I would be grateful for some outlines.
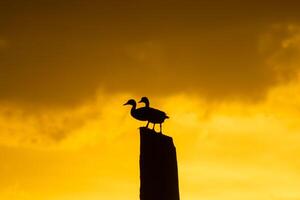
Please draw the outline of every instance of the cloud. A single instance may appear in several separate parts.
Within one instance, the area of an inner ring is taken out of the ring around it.
[[[123,131],[117,130],[124,117],[119,111],[120,109],[124,109],[121,102],[126,100],[128,98],[121,98],[117,95],[114,95],[113,100],[111,97],[104,100],[105,95],[97,95],[97,98],[83,103],[72,108],[47,108],[31,110],[33,108],[26,108],[15,105],[2,105],[0,108],[0,128],[1,132],[0,136],[1,140],[0,144],[7,146],[39,148],[78,148],[87,145],[91,145],[100,141],[110,141]],[[118,125],[113,123],[115,119],[120,124]]]
[[[238,101],[218,103],[208,102],[199,97],[185,94],[177,95],[173,95],[166,98],[158,97],[151,97],[152,105],[166,111],[172,118],[165,123],[164,130],[183,141],[183,145],[198,146],[197,141],[213,137],[215,141],[226,143],[220,145],[228,145],[232,146],[234,144],[227,143],[226,136],[235,137],[237,141],[234,145],[238,148],[243,149],[244,144],[253,142],[253,145],[257,145],[261,147],[261,144],[256,144],[257,140],[268,137],[268,133],[279,134],[286,132],[295,133],[299,130],[297,117],[299,114],[298,103],[299,99],[294,93],[299,87],[298,81],[294,81],[290,83],[282,86],[278,86],[270,90],[265,100],[252,105],[247,103]],[[121,106],[127,99],[132,98],[138,99],[140,97],[129,94],[108,95],[102,92],[98,92],[95,98],[84,102],[71,108],[65,107],[46,107],[42,108],[34,107],[22,107],[12,104],[2,105],[0,111],[0,128],[1,132],[0,136],[1,140],[0,144],[11,146],[25,146],[37,148],[79,148],[100,143],[108,143],[124,136],[128,134],[144,123],[132,119],[129,114],[129,108]],[[239,135],[240,131],[246,135]],[[252,124],[256,124],[255,128]],[[221,137],[222,134],[225,138]]]
[[[45,104],[68,105],[82,102],[93,97],[99,89],[108,94],[116,94],[126,92],[138,95],[145,94],[154,96],[171,95],[182,93],[197,95],[210,101],[236,100],[249,101],[255,101],[264,98],[269,89],[279,84],[284,84],[297,77],[299,59],[299,31],[296,25],[278,25],[269,29],[262,34],[259,40],[244,39],[238,32],[227,33],[221,31],[217,34],[212,34],[206,37],[194,35],[191,31],[183,37],[175,34],[172,38],[158,37],[143,37],[139,40],[125,39],[115,43],[111,37],[107,42],[95,41],[91,43],[82,43],[69,39],[60,49],[62,55],[56,53],[55,47],[51,43],[52,38],[48,38],[47,44],[42,41],[39,47],[32,45],[21,47],[22,53],[18,59],[10,57],[17,60],[13,68],[7,64],[13,61],[6,60],[3,66],[3,76],[0,80],[1,86],[0,99],[4,101],[25,102],[33,104]],[[24,53],[27,49],[30,53]],[[31,38],[34,44],[35,39]],[[73,46],[72,50],[69,46]]]
[[[270,67],[274,75],[274,81],[281,84],[299,77],[299,67],[300,61],[299,57],[300,53],[300,25],[290,24],[286,25],[280,24],[276,24],[271,27],[268,33],[265,34],[261,39],[261,47],[260,45],[261,52],[266,58],[266,65]]]
[[[295,6],[289,5],[283,9],[281,5],[273,4],[272,12],[257,12],[263,8],[269,8],[270,4],[264,3],[257,5],[251,2],[247,8],[258,8],[255,15],[248,16],[249,11],[241,12],[245,7],[232,2],[228,3],[205,3],[193,2],[168,4],[157,2],[156,7],[145,2],[115,5],[110,3],[72,4],[62,3],[50,9],[58,8],[51,15],[47,6],[36,2],[20,16],[20,11],[28,5],[20,2],[17,6],[9,3],[6,11],[1,13],[2,19],[12,19],[5,25],[6,34],[10,35],[9,40],[13,42],[13,48],[2,53],[0,61],[1,70],[0,79],[0,102],[6,101],[36,105],[74,106],[94,97],[99,89],[103,90],[108,96],[120,93],[130,93],[138,95],[167,96],[182,93],[196,95],[209,101],[224,101],[229,100],[256,101],[264,98],[269,89],[279,84],[284,84],[295,77],[296,65],[289,66],[289,62],[297,63],[298,52],[297,48],[297,24],[282,23],[269,29],[265,28],[277,21],[277,11],[289,10],[288,16],[298,14],[294,17],[299,17],[298,12],[290,13]],[[8,42],[2,40],[2,46]]]
[[[7,40],[0,38],[0,49],[6,48],[8,44]]]
[[[263,58],[263,65],[254,67],[250,71],[234,66],[226,70],[230,72],[227,77],[224,69],[218,67],[206,69],[199,64],[198,69],[189,46],[186,51],[181,51],[185,55],[190,55],[190,67],[181,68],[188,60],[182,62],[183,56],[161,42],[154,40],[118,46],[116,52],[107,59],[107,66],[116,66],[109,69],[104,67],[84,70],[68,66],[66,71],[53,71],[49,74],[58,73],[57,77],[62,81],[57,82],[46,77],[47,82],[42,86],[38,83],[43,81],[44,77],[37,77],[38,81],[32,82],[31,90],[18,93],[18,88],[10,94],[21,99],[25,96],[31,105],[8,102],[7,97],[3,92],[0,113],[1,140],[3,144],[19,146],[17,145],[41,146],[45,145],[77,147],[99,141],[111,140],[129,130],[134,122],[130,122],[126,129],[119,130],[120,124],[126,119],[122,102],[134,96],[138,97],[150,94],[151,99],[155,99],[163,103],[163,99],[168,100],[181,95],[188,98],[172,100],[184,108],[188,105],[192,106],[189,112],[185,110],[176,114],[180,119],[175,116],[173,120],[177,122],[173,127],[180,127],[191,132],[199,133],[199,125],[209,117],[218,106],[231,102],[249,106],[248,100],[259,99],[264,97],[264,101],[256,102],[255,107],[262,103],[265,107],[273,104],[272,109],[280,110],[274,102],[268,102],[270,94],[282,87],[279,93],[272,96],[281,107],[289,111],[287,117],[280,120],[285,121],[294,110],[286,100],[279,98],[290,96],[289,101],[297,99],[292,91],[297,91],[292,85],[296,85],[299,70],[300,36],[300,28],[295,25],[274,25],[261,36],[258,50]],[[86,87],[91,89],[89,79],[96,80],[97,72],[101,72],[100,85],[95,84],[93,95],[88,96],[82,92]],[[74,104],[69,103],[63,106],[47,105],[49,101],[62,100],[66,103],[76,101],[76,97],[81,98],[81,102]],[[19,82],[23,78],[29,81],[35,76],[20,77]],[[287,120],[292,128],[297,121]],[[120,60],[111,58],[121,52]],[[235,123],[230,120],[224,119],[227,124]],[[176,105],[167,109],[174,115],[172,111]],[[237,107],[230,107],[234,110],[227,111],[232,114]],[[59,76],[59,73],[65,73],[70,76]],[[38,102],[43,101],[48,102],[41,106]],[[177,60],[171,59],[171,55],[176,55]],[[188,137],[203,137],[195,134]],[[69,87],[73,89],[63,94]],[[27,74],[26,70],[19,72]],[[284,115],[284,110],[278,115]],[[3,83],[8,80],[0,79]],[[234,99],[239,101],[225,101]],[[75,80],[75,86],[71,85]],[[96,90],[99,86],[102,90]],[[217,127],[224,125],[213,125]],[[83,80],[79,74],[83,75]],[[251,130],[251,126],[246,126]]]

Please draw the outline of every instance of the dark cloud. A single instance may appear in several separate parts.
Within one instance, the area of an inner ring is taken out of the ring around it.
[[[8,43],[4,38],[3,40],[0,36],[0,49],[6,48],[8,44]]]
[[[100,88],[109,93],[122,92],[130,92],[141,94],[163,95],[184,92],[198,94],[211,100],[218,100],[226,98],[236,98],[252,100],[261,98],[267,89],[277,83],[279,74],[286,73],[285,70],[279,70],[269,66],[275,63],[266,63],[266,60],[273,56],[274,50],[262,54],[259,50],[260,35],[265,32],[270,25],[279,22],[284,24],[289,21],[297,23],[300,18],[296,3],[286,3],[282,5],[279,1],[265,2],[252,2],[224,1],[216,3],[207,2],[177,1],[113,1],[109,2],[93,1],[19,1],[1,3],[1,27],[0,34],[10,41],[10,48],[0,53],[0,99],[4,101],[32,102],[62,104],[76,103],[92,95]],[[276,41],[282,41],[287,37],[283,33],[269,43],[278,47]],[[285,81],[293,78],[293,72],[289,76],[285,76]],[[263,44],[265,49],[270,49],[269,44]],[[282,64],[280,69],[285,69]],[[280,52],[283,47],[279,46]]]
[[[1,131],[0,136],[2,144],[10,146],[27,145],[32,145],[38,147],[42,147],[45,145],[57,145],[77,135],[79,130],[89,127],[90,123],[97,121],[97,124],[102,123],[103,116],[101,107],[97,106],[96,102],[88,102],[88,104],[81,105],[80,107],[76,107],[65,109],[42,109],[44,110],[22,108],[11,105],[0,106],[0,127]],[[90,130],[91,134],[94,130]],[[103,101],[102,104],[106,104]]]

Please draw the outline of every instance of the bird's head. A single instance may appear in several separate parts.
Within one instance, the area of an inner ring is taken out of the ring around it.
[[[132,105],[132,106],[136,105],[136,101],[133,99],[128,100],[124,105],[123,103],[124,107],[126,105]]]
[[[147,105],[149,105],[149,101],[147,97],[142,97],[140,101],[139,102],[139,103],[143,103],[142,102],[146,104]]]

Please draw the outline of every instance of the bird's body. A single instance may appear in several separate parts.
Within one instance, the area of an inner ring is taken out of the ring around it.
[[[164,122],[165,119],[169,118],[166,114],[166,113],[157,109],[156,109],[149,107],[143,107],[143,109],[144,109],[147,116],[147,121],[148,121],[155,124],[158,123],[160,124]]]
[[[136,119],[142,121],[148,121],[147,114],[148,116],[147,112],[148,114],[148,110],[143,107],[141,108],[136,108],[132,107],[131,112],[131,116]]]
[[[153,123],[153,130],[155,126],[155,124],[160,124],[160,132],[162,132],[162,124],[165,120],[169,118],[166,114],[166,113],[157,109],[151,108],[150,105],[149,99],[146,97],[142,97],[140,101],[138,102],[141,103],[141,102],[145,103],[145,107],[143,107],[146,111],[148,119],[148,123],[147,123],[146,127],[148,127],[149,123]]]

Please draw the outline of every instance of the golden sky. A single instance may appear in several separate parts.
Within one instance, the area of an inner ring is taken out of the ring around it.
[[[139,142],[138,127],[146,124],[131,119],[128,107],[121,106],[130,98],[150,97],[151,105],[167,112],[170,117],[164,124],[164,133],[173,137],[177,148],[181,199],[192,200],[300,200],[300,163],[299,159],[300,123],[300,22],[299,1],[240,1],[236,0],[212,1],[144,1],[48,0],[8,1],[0,1],[0,199],[21,200],[96,200],[100,199],[119,200],[139,199]]]

